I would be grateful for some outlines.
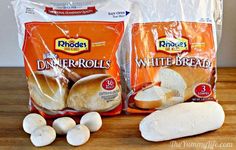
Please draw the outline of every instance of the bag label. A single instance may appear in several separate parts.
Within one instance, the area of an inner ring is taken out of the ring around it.
[[[201,83],[197,85],[196,85],[194,89],[194,95],[198,97],[199,98],[207,98],[211,96],[212,92],[212,88],[210,84],[205,83]]]
[[[51,15],[55,15],[59,16],[57,15],[63,16],[67,16],[82,15],[86,15],[93,14],[97,12],[96,7],[88,7],[85,9],[64,9],[58,10],[60,9],[55,9],[52,7],[45,7],[45,12]]]
[[[70,54],[76,54],[80,53],[87,52],[90,50],[90,45],[89,47],[90,43],[89,40],[85,38],[76,38],[78,39],[74,38],[59,38],[55,40],[55,50],[58,51],[59,51]]]
[[[166,53],[173,54],[179,53],[186,52],[190,51],[189,46],[190,48],[188,39],[183,37],[181,38],[173,38],[163,37],[158,40],[157,48],[157,52],[158,51]]]

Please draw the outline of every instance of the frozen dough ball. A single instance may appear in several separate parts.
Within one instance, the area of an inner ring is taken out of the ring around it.
[[[57,134],[62,135],[66,134],[68,131],[76,126],[76,123],[72,118],[68,117],[61,117],[63,118],[59,118],[54,121],[52,125],[52,126],[55,130]]]
[[[90,112],[82,116],[81,121],[80,119],[80,124],[82,124],[88,127],[90,131],[91,132],[95,132],[99,130],[101,128],[102,124],[102,119],[99,113],[95,112]]]
[[[44,127],[37,128],[31,135],[30,139],[34,146],[39,147],[46,146],[52,143],[56,138],[56,133],[54,129],[52,127],[48,126],[42,126]]]
[[[73,146],[79,146],[84,144],[89,140],[90,136],[90,132],[88,128],[84,125],[80,124],[81,125],[78,125],[72,129],[68,131],[66,138],[68,143]]]
[[[38,128],[46,125],[46,121],[41,115],[34,113],[30,114],[29,114],[24,118],[23,123],[23,128],[26,133],[31,134],[34,130]]]

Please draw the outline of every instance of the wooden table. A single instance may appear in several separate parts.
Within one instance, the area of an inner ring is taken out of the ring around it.
[[[159,150],[172,149],[201,149],[215,147],[215,149],[232,149],[236,150],[236,68],[220,68],[218,78],[217,94],[219,101],[223,106],[226,114],[226,119],[222,128],[216,131],[207,133],[202,135],[164,142],[156,143],[147,142],[141,138],[138,128],[139,122],[145,116],[139,115],[121,115],[103,119],[103,126],[100,131],[92,134],[88,143],[80,147],[73,147],[67,144],[65,137],[58,137],[52,145],[42,148],[45,149],[61,149],[65,150],[70,149],[88,149],[92,150],[96,149],[100,150],[105,149],[119,149],[123,150],[136,149]],[[0,150],[5,149],[19,149],[23,150],[30,149],[34,149],[29,139],[29,135],[22,130],[22,120],[28,112],[28,92],[23,68],[1,68],[0,71]],[[221,148],[218,146],[227,147],[229,148]]]

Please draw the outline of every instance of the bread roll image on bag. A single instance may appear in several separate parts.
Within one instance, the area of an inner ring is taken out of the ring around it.
[[[223,0],[175,0],[175,2],[164,0],[129,0],[133,2],[132,9],[132,14],[124,36],[123,43],[121,47],[124,51],[120,55],[121,69],[124,76],[124,80],[127,86],[126,91],[125,110],[129,113],[140,113],[147,114],[159,109],[163,109],[179,103],[188,102],[194,102],[217,101],[216,96],[217,64],[216,56],[221,35],[223,8]],[[149,92],[144,85],[150,84],[151,87],[158,84],[162,92],[164,88],[177,93],[166,99],[161,97],[161,92]],[[138,97],[141,93],[142,97]]]
[[[28,79],[28,86],[31,98],[32,98],[34,103],[39,106],[46,109],[51,110],[61,110],[65,108],[66,106],[66,101],[68,93],[68,79],[63,76],[62,74],[54,72],[53,70],[46,70],[44,71],[38,71],[31,74]]]
[[[65,69],[64,72],[65,76],[72,81],[75,82],[84,77],[95,74],[106,74],[106,70],[104,69],[94,69],[92,68],[88,69],[74,68],[67,68],[69,69]]]
[[[115,108],[119,105],[121,104],[121,89],[117,83],[117,82],[112,76],[105,74],[97,74],[89,76],[88,76],[81,79],[76,82],[71,89],[68,96],[67,101],[67,106],[76,110],[79,111],[85,112],[92,111],[102,112],[109,111]]]
[[[141,135],[145,140],[154,142],[158,142],[175,139],[183,137],[191,136],[196,135],[215,130],[221,128],[224,122],[225,116],[224,111],[221,105],[216,102],[210,101],[206,102],[191,102],[178,104],[162,110],[158,110],[152,113],[143,119],[140,123],[139,128]]]

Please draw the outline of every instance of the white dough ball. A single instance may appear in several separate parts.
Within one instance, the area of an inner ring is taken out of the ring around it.
[[[54,121],[52,125],[52,126],[55,130],[57,134],[62,135],[67,134],[68,131],[76,126],[76,123],[72,118],[68,117],[61,117],[63,118],[59,118],[55,120]]]
[[[48,126],[44,126],[39,128],[38,128],[31,134],[30,139],[34,146],[39,147],[45,146],[51,144],[56,138],[56,133],[54,129],[52,127]]]
[[[82,124],[88,127],[90,131],[91,132],[95,132],[99,130],[101,128],[102,124],[102,119],[99,113],[95,112],[89,112],[82,116],[81,121],[80,119],[80,124]]]
[[[84,144],[89,140],[90,136],[90,132],[88,128],[84,125],[75,125],[77,126],[72,129],[68,131],[66,138],[68,143],[73,146],[79,146]]]
[[[34,113],[30,113],[32,114],[29,114],[24,118],[23,123],[23,128],[26,133],[30,134],[36,129],[43,126],[46,126],[46,121],[41,115]]]

